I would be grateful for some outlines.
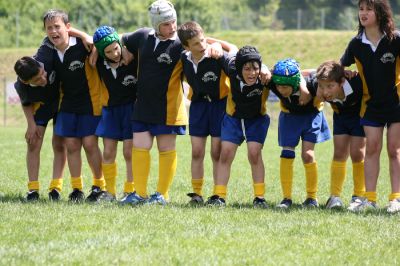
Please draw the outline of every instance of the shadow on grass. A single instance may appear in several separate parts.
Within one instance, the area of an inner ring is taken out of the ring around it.
[[[223,209],[230,210],[228,209],[249,210],[253,209],[256,211],[262,211],[280,213],[293,213],[306,211],[319,212],[336,215],[343,215],[343,216],[351,214],[363,216],[399,216],[400,214],[388,214],[385,208],[378,208],[380,209],[365,212],[353,213],[344,208],[340,209],[327,209],[323,206],[315,208],[305,208],[300,204],[294,204],[288,209],[277,208],[275,204],[268,202],[269,207],[264,209],[260,208],[255,208],[252,203],[247,203],[235,202],[229,203],[225,206],[213,206],[202,204],[194,204],[174,202],[170,203],[166,206],[141,204],[137,205],[125,204],[120,204],[118,201],[108,202],[71,202],[62,198],[60,201],[54,202],[44,198],[39,199],[38,201],[30,202],[27,201],[25,195],[17,194],[5,194],[0,192],[0,203],[31,204],[35,204],[50,205],[54,204],[75,205],[86,205],[100,206],[105,209],[126,208],[167,208],[190,209],[208,209],[217,211]]]
[[[223,209],[230,210],[228,209],[249,210],[253,210],[262,212],[285,213],[302,213],[306,211],[313,212],[328,214],[344,216],[352,215],[361,216],[392,216],[393,214],[388,214],[385,208],[380,208],[374,211],[369,211],[357,213],[350,212],[346,208],[336,209],[326,209],[325,206],[320,206],[316,208],[306,208],[301,205],[303,204],[293,204],[289,209],[285,209],[279,208],[273,203],[268,202],[268,208],[255,208],[252,203],[231,202],[233,203],[227,203],[227,206],[213,206],[202,204],[193,205],[186,203],[172,203],[165,207],[174,207],[184,209],[213,209],[218,210]],[[399,213],[393,215],[400,215]]]

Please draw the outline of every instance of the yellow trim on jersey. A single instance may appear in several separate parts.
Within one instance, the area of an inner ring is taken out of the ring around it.
[[[226,113],[232,116],[233,116],[234,113],[236,109],[235,110],[236,106],[236,105],[234,101],[233,102],[233,98],[231,88],[229,88],[229,91],[227,99],[226,109]]]
[[[183,82],[187,82],[185,83],[189,86],[188,90],[187,99],[191,101],[193,96],[193,89],[190,85],[187,80],[187,78],[184,74],[183,78]]]
[[[64,95],[62,87],[61,83],[62,84],[60,81],[59,90],[59,100],[58,105],[57,112],[59,112],[61,107],[62,99]]]
[[[396,76],[395,77],[395,81],[397,92],[397,94],[400,100],[400,59],[398,56],[396,59],[396,68],[395,72]]]
[[[267,101],[269,94],[269,89],[265,89],[264,87],[262,94],[261,105],[261,109],[260,113],[263,115],[267,114]]]
[[[330,105],[333,111],[338,114],[339,112],[339,110],[337,106],[333,104]]]
[[[363,67],[360,61],[356,58],[355,57],[355,61],[363,86],[363,94],[361,104],[360,113],[360,117],[364,117],[364,115],[366,111],[367,105],[366,103],[370,98],[367,82],[366,82],[364,74]]]
[[[109,97],[109,93],[104,82],[104,80],[101,80],[101,93],[100,91],[101,98],[100,96],[101,100],[101,105],[104,106],[108,106]]]
[[[35,102],[31,105],[33,106],[33,114],[36,114],[37,110],[45,103],[41,102]]]
[[[102,114],[101,113],[102,106],[101,101],[101,90],[106,89],[99,76],[96,67],[91,67],[89,63],[89,58],[87,57],[85,61],[85,71],[89,89],[89,92],[91,100],[93,111],[93,115],[97,116]]]
[[[230,89],[230,80],[228,76],[226,75],[224,71],[221,71],[221,73],[219,85],[219,91],[220,99],[221,99],[225,98],[228,94]]]
[[[166,112],[167,110],[166,119],[166,125],[176,126],[181,125],[188,125],[188,119],[185,104],[183,91],[181,79],[181,75],[183,71],[183,66],[181,61],[179,60],[174,69],[168,84],[166,99]]]
[[[324,102],[321,101],[318,97],[314,97],[313,102],[313,106],[317,109],[319,110],[317,111],[322,111],[324,106]]]
[[[281,99],[280,102],[280,107],[282,112],[286,113],[290,113],[290,112],[284,105]]]

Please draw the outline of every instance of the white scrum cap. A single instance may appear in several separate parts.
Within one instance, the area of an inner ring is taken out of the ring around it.
[[[151,20],[152,25],[156,32],[159,33],[159,28],[160,24],[177,19],[177,15],[173,5],[170,1],[164,0],[157,0],[150,5],[149,9],[149,13]]]

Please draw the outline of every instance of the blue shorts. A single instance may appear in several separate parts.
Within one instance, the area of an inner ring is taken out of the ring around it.
[[[385,125],[388,129],[392,123],[388,122],[376,122],[362,118],[360,120],[360,125],[362,126],[379,127],[385,127]]]
[[[57,116],[57,122],[55,128],[55,134],[62,137],[69,137],[80,138],[88,136],[95,135],[96,129],[101,117],[99,116],[88,115],[69,113],[63,112],[59,112]]]
[[[34,116],[35,124],[38,126],[47,127],[48,123],[51,119],[52,118],[48,119],[38,119],[35,117]],[[53,125],[55,125],[56,117],[56,115],[54,115],[53,120]]]
[[[334,113],[333,116],[333,135],[347,135],[361,137],[365,137],[364,129],[363,128],[360,124],[360,118],[358,114],[340,114]]]
[[[221,141],[227,141],[239,145],[245,140],[248,142],[257,142],[264,145],[270,123],[270,119],[268,115],[263,116],[251,119],[241,119],[235,118],[225,113],[222,124],[221,133]]]
[[[299,144],[300,138],[304,141],[307,141],[313,143],[318,143],[323,142],[330,139],[330,132],[329,127],[326,120],[323,111],[317,113],[301,114],[293,114],[289,113],[281,112],[279,116],[278,139],[279,146],[284,147],[295,147]]]
[[[132,139],[132,123],[131,119],[134,103],[129,103],[127,104],[102,108],[102,114],[101,119],[97,127],[96,131],[96,135],[103,138],[107,138],[117,140],[123,140]]]
[[[190,106],[189,115],[189,133],[191,136],[206,137],[209,135],[213,137],[221,137],[221,126],[222,120],[224,116],[226,108],[226,98],[218,101],[208,102],[209,101],[192,102]]]
[[[176,126],[162,125],[149,123],[141,122],[133,119],[132,124],[132,129],[134,133],[144,132],[149,131],[152,136],[162,135],[166,134],[181,135],[185,135],[186,130],[186,126]]]

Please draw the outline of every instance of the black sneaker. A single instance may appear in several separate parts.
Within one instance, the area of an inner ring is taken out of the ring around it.
[[[39,199],[39,192],[36,190],[31,190],[33,191],[28,191],[27,196],[26,194],[26,199],[28,202],[32,202],[40,200]]]
[[[319,205],[316,199],[311,198],[307,198],[302,204],[303,207],[310,208],[315,208],[319,207]]]
[[[292,200],[287,198],[285,198],[275,207],[282,209],[286,209],[290,208],[292,204]]]
[[[59,191],[56,189],[52,189],[48,194],[50,202],[51,201],[59,201],[61,197]]]
[[[265,199],[263,198],[255,197],[253,201],[253,206],[256,208],[268,208],[268,205]]]
[[[197,205],[204,204],[204,202],[203,197],[199,195],[196,193],[188,193],[187,196],[188,196],[192,199],[189,202],[190,205]]]
[[[105,191],[102,191],[100,187],[94,186],[92,186],[91,193],[87,196],[86,201],[89,202],[96,202],[100,201],[100,197],[101,198]]]
[[[217,195],[212,195],[214,196],[209,197],[206,203],[207,205],[214,206],[225,206],[226,204],[225,200]]]
[[[84,200],[84,193],[80,190],[76,188],[72,190],[74,191],[73,192],[69,194],[69,201],[74,202],[80,202]]]

